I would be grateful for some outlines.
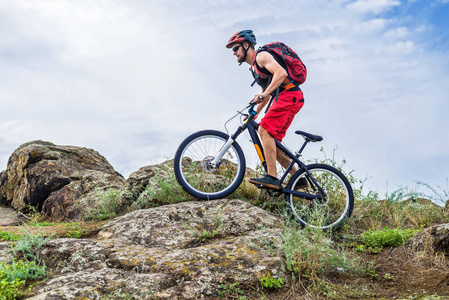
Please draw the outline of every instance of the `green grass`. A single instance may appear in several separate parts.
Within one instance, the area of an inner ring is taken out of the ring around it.
[[[9,264],[5,263],[4,262],[0,263],[0,277],[7,280],[11,282],[15,281],[16,279],[21,280],[33,280],[45,278],[47,273],[47,269],[45,265],[41,264],[37,264],[33,261],[23,261],[21,260],[17,261],[15,260]]]
[[[389,246],[397,247],[402,245],[410,238],[420,231],[419,229],[391,229],[386,226],[384,230],[370,230],[363,232],[360,236],[360,240],[365,246],[375,248],[380,248],[384,247]]]
[[[47,274],[47,270],[45,265],[39,265],[34,262],[24,261],[17,261],[15,260],[8,264],[4,262],[0,263],[0,300],[18,299],[26,295],[32,287],[25,288],[27,280],[35,280],[45,278]]]
[[[273,277],[272,278],[271,274],[268,274],[268,275],[261,278],[260,277],[260,282],[262,287],[270,289],[274,289],[281,288],[284,284],[283,278]]]
[[[66,237],[71,238],[79,238],[86,234],[86,231],[83,229],[82,228],[80,223],[76,222],[72,223],[67,223],[66,226],[67,231],[66,233]]]
[[[112,188],[107,190],[98,192],[97,194],[98,198],[98,203],[95,203],[95,206],[89,208],[84,211],[82,218],[87,221],[94,220],[104,220],[111,219],[127,211],[124,208],[120,198],[120,191]]]
[[[24,290],[25,282],[26,281],[17,279],[13,281],[8,281],[7,279],[1,278],[1,273],[0,276],[0,300],[5,300],[18,299],[26,295],[28,291],[29,290]]]
[[[13,244],[12,251],[16,257],[20,254],[28,261],[33,261],[40,265],[41,261],[38,255],[38,250],[46,243],[52,239],[52,237],[45,237],[42,233],[36,234],[32,234],[23,229],[24,236],[20,240]]]
[[[284,262],[287,270],[292,272],[293,278],[297,278],[308,291],[313,294],[331,298],[335,297],[336,291],[331,283],[324,279],[327,273],[336,271],[343,272],[349,276],[355,277],[368,274],[374,271],[374,267],[372,262],[365,262],[358,256],[342,247],[338,247],[333,241],[332,234],[319,229],[308,227],[301,229],[300,225],[294,223],[290,221],[286,221],[286,225],[283,231],[283,242]]]
[[[41,233],[35,235],[30,233],[23,229],[22,230],[24,235],[18,238],[9,239],[15,241],[11,245],[11,252],[13,253],[14,259],[10,261],[0,263],[0,300],[18,299],[26,295],[29,291],[31,287],[26,288],[27,282],[45,278],[47,275],[47,269],[44,263],[40,258],[37,251],[52,238],[50,237],[46,237]],[[3,235],[3,237],[7,236],[10,238],[10,235]]]
[[[239,299],[243,300],[248,298],[244,295],[244,291],[242,291],[239,287],[240,284],[237,282],[233,283],[227,284],[221,284],[220,286],[219,297],[222,298],[226,297],[230,299]]]
[[[26,225],[40,227],[50,226],[53,226],[57,223],[45,221],[40,221],[42,222],[29,223]]]
[[[13,233],[0,231],[0,241],[17,241],[21,239],[22,237],[23,236],[19,235]]]
[[[146,190],[136,199],[131,206],[132,210],[148,208],[155,207],[163,205],[172,204],[189,201],[195,200],[194,197],[186,193],[178,183],[172,169],[169,169],[169,166],[163,166],[165,174],[162,177],[160,174],[156,174],[152,180],[152,184],[148,186]]]

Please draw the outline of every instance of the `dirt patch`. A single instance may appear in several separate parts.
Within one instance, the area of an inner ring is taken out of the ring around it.
[[[440,256],[431,261],[430,256],[420,257],[403,246],[395,248],[385,248],[378,254],[357,253],[362,257],[364,261],[373,261],[375,266],[375,272],[364,277],[355,278],[341,274],[337,274],[328,279],[332,283],[342,287],[348,287],[344,293],[351,298],[378,299],[424,299],[433,295],[438,295],[440,298],[429,298],[432,299],[449,299],[449,258]]]
[[[402,246],[402,247],[386,249],[377,255],[371,255],[376,262],[376,274],[380,276],[372,280],[378,281],[377,286],[379,286],[378,295],[386,298],[399,297],[407,295],[430,295],[449,296],[449,259],[441,257],[431,261],[432,256],[431,254],[421,257]]]

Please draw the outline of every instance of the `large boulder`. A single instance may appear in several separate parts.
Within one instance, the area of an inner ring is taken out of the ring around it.
[[[424,251],[430,253],[445,253],[445,255],[449,256],[449,224],[440,224],[431,226],[421,231],[413,237],[408,240],[405,245],[414,251],[418,251],[420,252]]]
[[[78,200],[89,194],[95,196],[96,191],[113,188],[119,189],[125,182],[124,178],[118,173],[113,168],[104,157],[94,150],[75,146],[59,146],[49,142],[39,141],[34,141],[22,145],[14,151],[8,161],[7,170],[0,173],[0,202],[12,206],[15,210],[23,211],[29,206],[35,207],[40,211],[56,220],[65,219],[75,219],[79,217],[81,205],[77,205]]]
[[[44,283],[35,286],[33,299],[103,299],[119,295],[132,295],[134,299],[180,299],[217,298],[224,287],[236,283],[242,288],[256,289],[260,278],[268,275],[286,277],[281,268],[281,259],[277,252],[281,241],[282,219],[278,216],[239,200],[216,200],[205,202],[188,202],[135,211],[113,220],[100,230],[98,239],[56,239],[49,242],[39,250],[41,256],[53,273],[52,277]]]

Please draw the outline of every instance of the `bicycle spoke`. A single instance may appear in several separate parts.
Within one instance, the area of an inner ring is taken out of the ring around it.
[[[324,228],[336,228],[342,225],[346,219],[350,216],[353,204],[353,198],[352,189],[347,181],[341,173],[330,166],[322,165],[315,165],[309,169],[309,173],[305,172],[297,176],[292,184],[294,190],[312,195],[316,197],[314,200],[308,200],[298,196],[288,195],[287,200],[289,201],[292,213],[303,225]],[[305,179],[308,186],[296,187],[297,182],[305,183]],[[312,181],[309,175],[314,179]]]
[[[236,146],[231,146],[215,166],[212,163],[223,148],[228,139],[220,133],[214,132],[213,134],[197,135],[193,135],[191,141],[187,140],[182,148],[177,155],[180,162],[178,175],[182,184],[184,184],[195,193],[199,194],[205,198],[231,189],[235,189],[242,180],[244,171],[242,166],[244,166],[243,156],[237,152]]]

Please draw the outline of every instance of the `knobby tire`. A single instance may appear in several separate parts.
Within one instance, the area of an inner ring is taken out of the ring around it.
[[[231,146],[219,162],[218,167],[211,166],[210,163],[216,156],[229,139],[228,135],[222,132],[213,130],[203,130],[195,133],[186,138],[180,145],[175,155],[174,164],[175,175],[178,182],[187,193],[197,198],[205,200],[210,200],[223,198],[229,195],[236,190],[241,183],[244,177],[246,168],[246,161],[241,147],[234,141]]]
[[[352,188],[347,178],[337,169],[331,166],[323,164],[313,164],[307,166],[307,171],[303,168],[295,173],[288,182],[287,189],[289,189],[310,194],[317,195],[317,199],[309,200],[303,198],[292,194],[286,194],[286,201],[288,202],[291,215],[295,219],[303,226],[308,226],[331,230],[335,230],[341,227],[351,216],[354,204],[354,196]],[[322,188],[321,192],[318,188],[315,183],[310,179],[310,174]],[[301,178],[307,179],[307,185],[298,186],[305,180]]]

